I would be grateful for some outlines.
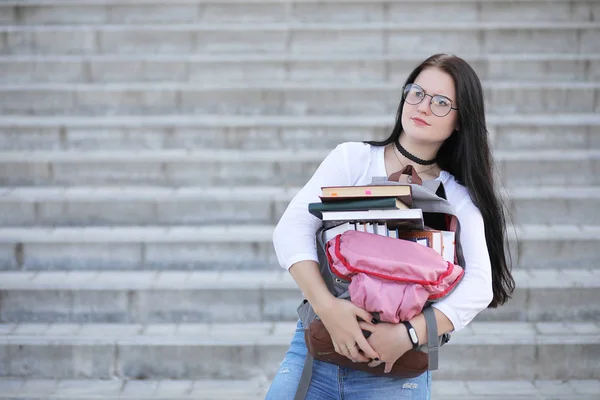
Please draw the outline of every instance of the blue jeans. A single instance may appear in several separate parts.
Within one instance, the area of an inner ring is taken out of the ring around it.
[[[431,375],[429,371],[415,378],[405,379],[376,375],[347,368],[343,368],[327,363],[314,360],[312,380],[305,400],[376,400],[384,399],[395,400],[430,400],[431,394]],[[300,320],[290,346],[270,387],[265,400],[293,400],[297,389],[303,368],[307,350],[304,339],[304,329]]]

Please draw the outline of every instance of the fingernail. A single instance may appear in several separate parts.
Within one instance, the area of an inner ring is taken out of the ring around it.
[[[377,321],[374,317],[371,321],[373,324],[377,324]]]

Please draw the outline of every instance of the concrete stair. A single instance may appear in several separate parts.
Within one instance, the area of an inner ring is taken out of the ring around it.
[[[297,321],[296,308],[303,298],[294,281],[286,272],[266,271],[210,271],[131,271],[5,272],[0,287],[1,292],[0,317],[4,322],[119,323],[211,323],[275,321]],[[560,321],[583,322],[600,320],[600,303],[595,302],[600,285],[600,270],[572,269],[517,270],[515,276],[517,287],[512,300],[504,307],[486,310],[477,317],[477,321],[530,321]]]
[[[595,39],[600,32],[600,24],[596,21],[555,22],[551,21],[461,22],[444,22],[424,18],[417,21],[364,22],[360,21],[338,22],[316,22],[202,23],[69,25],[8,25],[1,27],[3,41],[0,54],[90,54],[159,53],[163,54],[186,53],[232,53],[279,52],[354,53],[358,52],[379,53],[408,52],[415,51],[432,53],[441,51],[490,53],[539,52],[570,52],[574,50],[582,53],[599,51],[598,43]],[[436,26],[432,29],[424,32],[422,26]]]
[[[204,324],[199,323],[147,325],[135,324],[3,324],[2,349],[8,376],[38,379],[64,379],[87,378],[110,379],[114,376],[130,379],[270,379],[276,373],[281,356],[288,347],[296,322]],[[600,343],[600,327],[593,323],[546,323],[476,322],[454,335],[450,343],[441,350],[441,369],[435,372],[437,378],[462,380],[466,374],[474,380],[486,380],[491,376],[499,380],[533,380],[543,376],[547,379],[594,379],[598,366],[597,350]]]
[[[0,84],[62,83],[115,83],[138,82],[175,82],[214,83],[216,79],[228,82],[260,81],[273,82],[284,82],[289,79],[294,81],[313,82],[323,81],[330,82],[385,82],[403,83],[414,66],[430,54],[417,55],[413,53],[400,56],[376,54],[267,54],[234,55],[224,54],[137,54],[109,55],[101,54],[40,56],[36,55],[0,55]],[[593,82],[600,76],[600,60],[597,54],[563,53],[537,54],[475,54],[463,54],[483,81],[510,80],[514,82],[549,81]]]
[[[202,224],[217,225],[234,220],[239,225],[275,225],[290,201],[299,189],[268,186],[254,186],[223,188],[211,186],[191,186],[175,187],[153,186],[132,187],[128,186],[84,186],[24,187],[17,187],[0,189],[0,220],[5,227],[69,225],[73,227],[98,226],[190,226]],[[571,187],[567,190],[559,186],[537,186],[533,187],[514,187],[504,194],[504,199],[512,215],[512,219],[520,224],[556,224],[569,225],[600,224],[600,215],[587,212],[597,204],[600,198],[600,190],[593,186]]]
[[[253,185],[298,186],[304,184],[330,150],[254,150],[241,152],[237,150],[162,149],[158,150],[20,151],[0,152],[1,184],[13,186],[30,185],[149,185],[202,185],[220,187],[235,185]],[[532,151],[528,150],[495,151],[496,165],[504,184],[508,186],[527,185],[562,185],[567,186],[596,185],[600,180],[600,149],[582,150],[555,150]]]
[[[145,116],[78,117],[34,116],[24,118],[9,116],[0,116],[0,150],[50,150],[54,149],[71,150],[126,149],[137,150],[160,149],[229,149],[252,150],[299,149],[331,149],[343,141],[358,141],[379,139],[393,127],[394,118],[390,116],[230,116],[175,115]],[[600,149],[600,115],[589,114],[531,114],[491,115],[487,117],[491,141],[494,148],[499,150]]]
[[[263,400],[269,386],[262,380],[228,380],[226,387],[221,380],[114,380],[102,380],[80,379],[75,380],[31,379],[0,380],[0,399],[71,399],[84,400],[101,398],[106,399],[125,399],[130,400],[151,399],[174,400],[192,399],[207,400]],[[575,380],[571,381],[553,380],[518,381],[461,381],[453,380],[447,381],[436,379],[432,385],[432,398],[441,398],[451,400],[504,400],[508,398],[512,400],[548,399],[575,400],[588,400],[600,390],[597,380]]]
[[[2,112],[8,115],[102,115],[159,114],[268,115],[351,115],[394,114],[397,108],[398,88],[388,82],[376,83],[313,82],[233,83],[198,83],[176,82],[81,84],[57,83],[15,84],[0,84],[0,99],[5,98],[0,105]],[[496,81],[484,82],[485,106],[492,113],[593,113],[600,111],[600,82],[574,82],[570,81],[528,82]]]
[[[0,250],[3,254],[1,268],[8,270],[22,269],[29,270],[127,269],[222,270],[251,270],[277,268],[276,258],[271,244],[273,225],[226,226],[222,224],[205,226],[97,227],[44,227],[0,228]],[[516,267],[531,269],[548,268],[579,268],[596,269],[600,236],[600,226],[559,225],[522,225],[508,228]]]
[[[127,54],[117,55],[95,54],[73,55],[0,55],[0,84],[61,83],[116,83],[139,82],[188,82],[209,84],[214,83],[216,79],[228,82],[260,81],[271,82],[283,82],[287,80],[311,82],[319,81],[336,82],[385,82],[403,83],[413,67],[430,54],[417,55],[413,53],[400,56],[380,54],[316,54],[261,53],[257,54]],[[580,82],[597,82],[600,59],[595,53],[501,54],[474,54],[462,54],[484,81],[545,82],[549,80]]]
[[[171,2],[99,0],[0,0],[0,399],[262,399],[295,330],[295,309],[302,296],[290,276],[278,267],[271,241],[273,228],[290,200],[330,150],[340,142],[383,139],[392,128],[402,83],[415,65],[434,52],[454,52],[470,62],[483,81],[490,138],[512,223],[508,230],[517,286],[513,299],[500,309],[486,310],[442,348],[441,367],[433,382],[433,399],[490,400],[596,400],[600,395],[600,217],[596,211],[600,205],[600,2],[593,0],[330,0],[322,2],[311,0],[176,0]]]
[[[559,0],[534,1],[529,0],[513,1],[506,0],[460,1],[449,3],[428,0],[428,7],[423,7],[413,0],[398,0],[393,2],[378,0],[346,1],[329,1],[319,5],[310,0],[298,0],[291,2],[268,0],[248,5],[246,0],[228,0],[226,4],[215,0],[188,1],[178,0],[169,6],[157,4],[150,1],[138,1],[124,4],[117,1],[89,1],[75,5],[69,0],[28,0],[24,1],[4,0],[1,4],[3,17],[1,21],[6,24],[80,24],[99,25],[115,23],[122,24],[207,22],[250,22],[254,23],[277,22],[350,22],[415,21],[415,14],[424,19],[434,19],[441,22],[455,21],[460,22],[474,22],[478,21],[493,22],[511,21],[532,22],[542,21],[563,22],[581,22],[597,20],[598,4],[592,0],[585,0],[574,2]]]

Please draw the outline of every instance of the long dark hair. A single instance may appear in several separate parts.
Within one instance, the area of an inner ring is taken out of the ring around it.
[[[459,57],[443,54],[435,54],[424,61],[409,75],[405,84],[413,83],[419,74],[426,68],[435,67],[451,75],[455,85],[459,132],[455,130],[441,146],[437,155],[437,162],[440,168],[452,174],[459,183],[467,188],[473,202],[481,212],[484,221],[486,242],[491,261],[493,286],[493,300],[488,307],[496,307],[503,304],[510,298],[515,286],[510,267],[510,255],[506,238],[506,217],[504,205],[495,190],[493,162],[489,144],[485,118],[482,86],[477,74],[468,63]],[[382,141],[372,141],[364,142],[375,146],[383,146],[398,141],[403,129],[401,120],[404,101],[401,97],[396,117],[396,122],[391,134],[388,138]]]

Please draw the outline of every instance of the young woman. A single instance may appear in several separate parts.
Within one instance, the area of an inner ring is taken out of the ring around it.
[[[276,226],[273,237],[274,246],[280,265],[289,271],[331,335],[336,351],[356,362],[366,362],[372,367],[384,362],[387,373],[398,358],[413,347],[404,324],[358,322],[357,317],[371,322],[371,314],[348,301],[334,298],[329,292],[319,272],[314,234],[322,222],[307,211],[307,203],[319,201],[320,187],[369,184],[374,176],[388,176],[410,164],[423,180],[439,180],[443,183],[447,199],[454,207],[461,225],[461,242],[465,260],[465,277],[450,295],[434,305],[439,334],[464,329],[482,309],[503,304],[514,290],[514,283],[507,260],[505,245],[506,224],[502,205],[494,189],[493,166],[485,120],[482,86],[477,75],[464,59],[439,53],[427,59],[410,74],[403,89],[395,126],[390,136],[382,142],[349,142],[340,144],[328,155],[308,182],[293,199]],[[431,377],[429,372],[413,379],[400,379],[372,374],[315,361],[307,400],[430,399]],[[300,322],[291,344],[267,395],[267,400],[292,400],[296,391],[307,351]],[[417,332],[420,345],[427,342],[424,317],[421,313],[410,321]],[[365,338],[360,328],[373,332],[369,338]]]

